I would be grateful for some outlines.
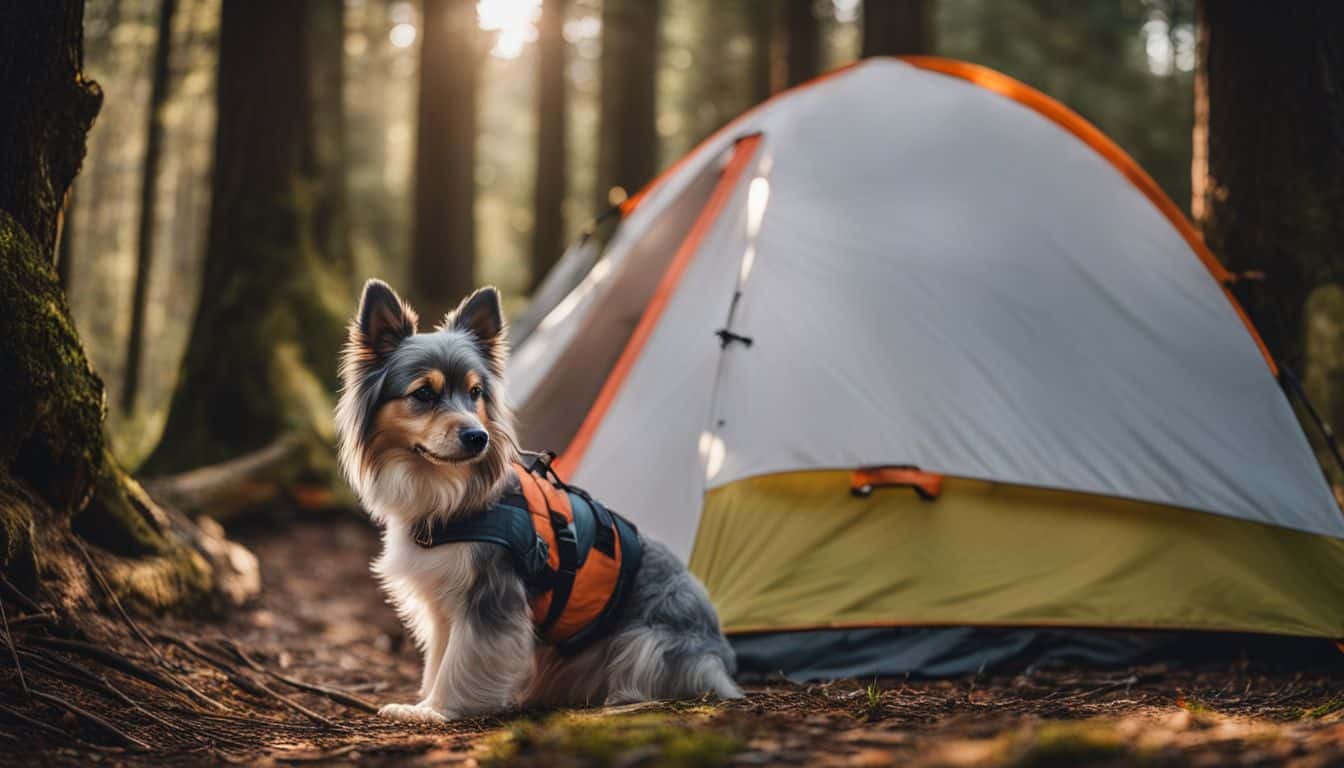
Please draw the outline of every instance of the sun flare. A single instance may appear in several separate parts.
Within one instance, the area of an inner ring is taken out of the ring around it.
[[[512,59],[519,56],[526,44],[537,40],[537,29],[535,24],[541,14],[541,0],[478,0],[477,5],[478,22],[481,30],[498,32],[491,54],[499,58]]]

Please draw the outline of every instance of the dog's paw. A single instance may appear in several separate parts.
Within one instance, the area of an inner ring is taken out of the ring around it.
[[[378,713],[380,717],[396,721],[415,723],[445,723],[454,718],[451,712],[442,711],[424,703],[418,704],[389,704],[382,707]]]

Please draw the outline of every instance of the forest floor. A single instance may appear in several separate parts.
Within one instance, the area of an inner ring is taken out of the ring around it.
[[[1179,671],[1158,666],[1112,671],[1054,670],[1014,676],[980,676],[940,681],[847,681],[803,687],[783,681],[750,686],[743,701],[660,703],[602,710],[541,712],[415,727],[379,720],[371,711],[380,703],[414,701],[419,660],[367,569],[376,547],[375,532],[352,520],[295,523],[281,532],[242,538],[261,560],[264,587],[260,600],[221,623],[176,620],[143,626],[147,637],[139,640],[126,622],[110,618],[80,628],[84,644],[40,631],[41,617],[8,617],[33,699],[24,700],[8,657],[0,667],[0,763],[61,765],[332,764],[589,766],[924,765],[974,766],[1163,765],[1344,765],[1344,675],[1338,672],[1272,671],[1245,664]]]

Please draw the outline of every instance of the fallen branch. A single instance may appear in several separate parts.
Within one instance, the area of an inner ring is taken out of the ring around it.
[[[153,497],[191,516],[205,515],[225,524],[281,498],[307,463],[307,448],[305,440],[297,434],[289,434],[254,452],[223,462],[174,475],[146,480],[143,484]]]

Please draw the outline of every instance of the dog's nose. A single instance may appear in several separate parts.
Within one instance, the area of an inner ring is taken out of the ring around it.
[[[488,434],[484,429],[464,429],[459,432],[459,439],[463,447],[469,454],[474,455],[478,454],[485,450],[489,440]]]

